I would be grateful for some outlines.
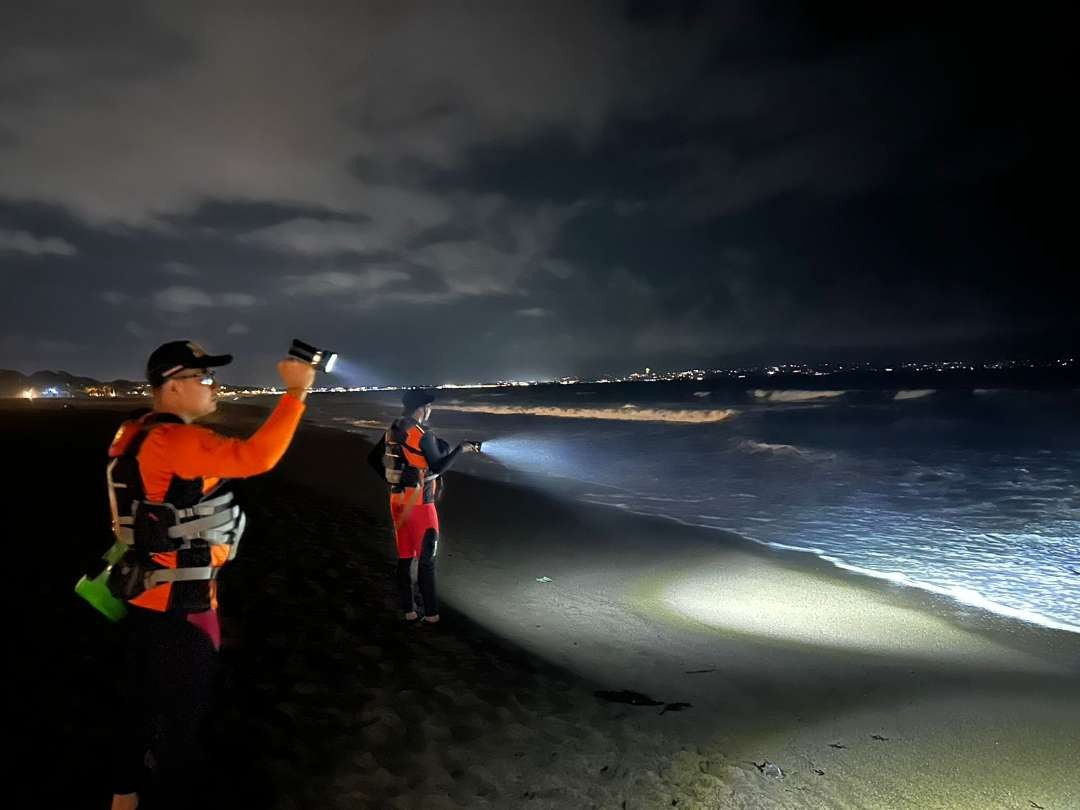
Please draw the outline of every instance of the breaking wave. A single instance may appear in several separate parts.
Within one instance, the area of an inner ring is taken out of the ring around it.
[[[334,421],[343,421],[351,427],[373,429],[385,429],[387,425],[386,421],[366,419],[338,419]]]
[[[757,401],[786,403],[805,402],[826,399],[834,399],[845,395],[848,391],[840,390],[823,391],[807,390],[769,390],[757,389],[752,392]]]
[[[936,393],[936,389],[915,389],[913,390],[900,390],[896,392],[893,398],[896,401],[919,399],[927,397]]]
[[[441,405],[440,410],[504,415],[537,416],[576,419],[680,423],[718,423],[734,418],[738,412],[733,409],[675,409],[639,408],[628,404],[618,408],[576,408],[532,406],[472,405]]]
[[[789,444],[771,443],[754,440],[745,440],[738,443],[737,447],[742,451],[755,454],[763,454],[807,460],[825,460],[834,458],[834,454],[808,450]]]

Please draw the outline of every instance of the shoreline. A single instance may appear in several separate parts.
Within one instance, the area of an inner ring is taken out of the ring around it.
[[[746,549],[767,555],[772,554],[780,561],[786,560],[795,565],[806,565],[816,571],[820,567],[838,577],[854,577],[861,581],[872,581],[882,586],[918,590],[937,597],[942,613],[969,616],[972,609],[988,615],[988,620],[1007,621],[1034,628],[1080,635],[1080,625],[1075,625],[1040,614],[1015,609],[987,598],[972,590],[969,595],[959,592],[964,589],[952,588],[913,579],[903,574],[891,574],[850,564],[812,548],[771,541],[760,541],[730,530],[693,522],[676,516],[620,508],[623,513],[645,518],[672,522],[686,528],[725,536],[724,543],[732,538]],[[600,508],[617,508],[597,502],[584,502]]]
[[[879,587],[913,589],[935,597],[930,601],[942,615],[961,620],[974,627],[993,627],[1013,621],[1023,628],[1037,628],[1080,636],[1080,626],[1040,614],[1025,612],[993,601],[975,592],[964,594],[959,588],[941,586],[911,578],[902,574],[891,574],[853,565],[811,548],[771,541],[759,541],[732,531],[694,522],[675,516],[614,507],[605,504],[573,500],[580,507],[613,510],[648,520],[668,521],[691,530],[702,532],[702,537],[715,536],[719,543],[736,542],[752,553],[758,552],[768,559],[808,566],[810,570],[823,570],[840,579],[854,576],[858,582],[868,581]],[[356,436],[370,447],[371,443],[365,429],[345,425],[315,424],[309,426]],[[477,486],[506,483],[457,470],[450,472],[451,480],[459,476],[474,480]],[[509,485],[519,487],[524,491],[552,496],[550,492],[522,482]],[[972,614],[973,610],[986,615],[982,621]],[[253,410],[264,406],[252,405]]]

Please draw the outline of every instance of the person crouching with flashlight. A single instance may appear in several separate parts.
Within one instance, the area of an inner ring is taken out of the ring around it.
[[[390,486],[390,506],[398,555],[396,578],[399,595],[399,605],[406,621],[439,622],[439,605],[436,590],[435,564],[439,535],[439,522],[435,503],[440,485],[439,476],[449,469],[461,453],[478,452],[478,445],[466,441],[448,452],[442,452],[438,438],[427,427],[435,396],[424,391],[410,390],[403,395],[403,415],[392,423],[369,456],[369,463]],[[418,611],[414,586],[418,586],[422,604]]]

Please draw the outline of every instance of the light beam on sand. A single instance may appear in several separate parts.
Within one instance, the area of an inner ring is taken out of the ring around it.
[[[659,589],[658,600],[663,607],[704,626],[723,632],[756,637],[770,641],[882,655],[911,657],[929,660],[971,662],[988,657],[988,643],[945,618],[912,604],[907,606],[885,592],[877,593],[870,587],[821,573],[780,568],[732,565],[730,560],[718,560],[715,566],[699,564],[694,569],[669,578]],[[879,577],[906,586],[914,584],[903,575],[884,573]],[[968,603],[990,609],[972,598]]]
[[[812,554],[840,569],[871,578],[921,590],[994,614],[1045,628],[1075,633],[1080,633],[1080,626],[1054,619],[1032,610],[1011,607],[992,600],[976,590],[961,586],[945,586],[926,582],[901,572],[876,570],[851,564],[815,549],[811,549],[773,542],[763,544],[781,550]],[[1047,587],[1053,587],[1053,583],[1047,583]]]
[[[920,581],[898,572],[879,572],[847,564],[827,556],[821,556],[840,568],[878,579],[884,579],[944,596],[960,603],[978,608],[986,611],[1050,629],[1080,633],[1080,626],[1056,620],[1034,611],[1009,607],[989,599],[975,590],[959,586],[940,586]]]

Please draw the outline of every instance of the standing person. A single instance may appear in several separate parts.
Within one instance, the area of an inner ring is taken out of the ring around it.
[[[290,358],[277,363],[286,391],[271,414],[249,439],[230,438],[192,423],[216,410],[217,385],[213,369],[231,363],[231,355],[210,356],[196,342],[176,341],[159,346],[149,357],[146,373],[154,394],[152,411],[122,424],[110,448],[108,474],[115,533],[131,547],[110,574],[109,588],[127,603],[124,687],[124,704],[117,713],[121,736],[115,753],[113,810],[135,810],[153,771],[163,800],[204,803],[208,797],[192,795],[210,772],[211,751],[200,738],[200,728],[207,715],[220,638],[217,608],[217,573],[235,556],[245,520],[227,485],[227,479],[254,476],[272,469],[287,449],[298,426],[315,372],[312,366]]]
[[[436,586],[435,564],[439,535],[439,522],[435,502],[440,485],[439,476],[450,468],[461,453],[478,452],[475,443],[465,442],[447,452],[439,445],[445,446],[428,427],[435,395],[419,390],[409,390],[403,396],[403,415],[392,423],[369,456],[369,462],[390,486],[390,508],[398,556],[396,576],[400,607],[406,621],[438,622],[440,618]],[[413,586],[418,586],[422,603],[422,614],[418,611]]]

